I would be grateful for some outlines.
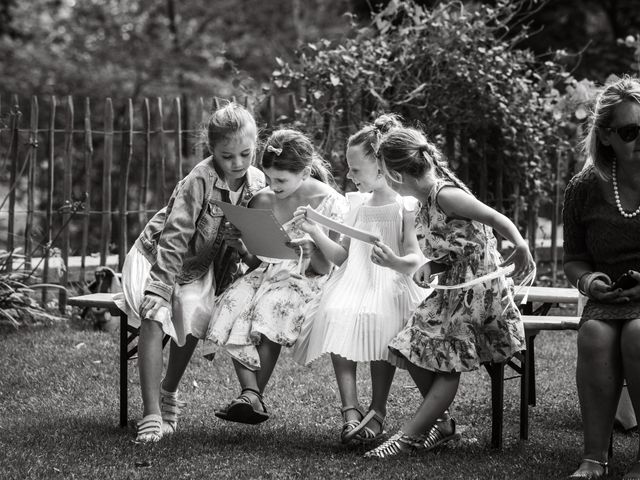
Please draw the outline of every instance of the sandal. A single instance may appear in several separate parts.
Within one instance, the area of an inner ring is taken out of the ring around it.
[[[160,441],[163,435],[162,426],[162,419],[161,415],[156,414],[152,414],[146,416],[137,423],[137,434],[135,442],[140,443],[154,443]]]
[[[461,436],[460,434],[456,432],[456,421],[452,418],[446,419],[448,420],[437,421],[422,438],[424,439],[423,444],[425,451],[430,451],[450,441],[456,441],[460,440]],[[446,421],[451,422],[452,433],[445,433],[440,425]]]
[[[351,431],[352,436],[362,443],[366,444],[374,441],[385,435],[384,426],[385,417],[381,415],[372,409],[365,416],[361,421],[358,426]],[[372,419],[378,422],[380,426],[380,430],[377,432],[367,426]]]
[[[583,458],[579,467],[578,470],[568,477],[568,480],[592,480],[599,479],[605,477],[608,473],[608,462],[603,462],[592,459],[587,458]],[[582,467],[584,463],[590,464],[594,464],[602,467],[603,471],[599,473],[592,471],[588,471],[580,472],[580,467]]]
[[[341,442],[345,444],[350,442],[353,438],[353,434],[352,436],[351,433],[360,423],[363,417],[363,415],[359,407],[355,406],[345,406],[341,408],[341,412],[344,422],[340,434]],[[346,420],[345,413],[352,410],[357,411],[360,416],[360,420]]]
[[[224,420],[248,424],[259,424],[269,419],[270,415],[265,406],[260,392],[252,388],[243,388],[239,397],[235,399],[223,410],[214,411],[215,416]],[[250,392],[258,401],[262,409],[257,411],[251,397],[244,392]]]
[[[423,449],[424,448],[420,438],[411,436],[403,433],[402,431],[399,431],[383,443],[377,447],[365,453],[363,457],[370,458],[377,458],[382,459],[392,457],[401,454],[411,454]]]
[[[169,392],[161,388],[160,395],[160,405],[162,420],[162,427],[163,435],[172,434],[177,430],[177,420],[182,408],[186,407],[186,402],[178,400],[177,392]]]

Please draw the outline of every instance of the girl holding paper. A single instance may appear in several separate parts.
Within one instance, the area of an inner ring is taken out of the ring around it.
[[[291,347],[297,340],[303,320],[306,304],[318,294],[332,268],[332,264],[292,219],[297,208],[303,205],[310,205],[320,213],[336,220],[342,220],[346,207],[345,198],[327,183],[330,175],[324,163],[316,153],[310,140],[297,130],[276,130],[267,140],[262,157],[261,165],[270,186],[256,193],[248,208],[270,209],[292,239],[291,246],[301,255],[299,260],[257,257],[248,252],[238,230],[229,239],[255,269],[235,281],[215,303],[206,337],[214,343],[214,350],[221,350],[232,358],[242,393],[226,407],[214,413],[224,420],[253,424],[269,419],[262,396],[283,346]]]
[[[391,363],[407,369],[423,396],[422,404],[412,418],[406,422],[399,431],[378,447],[366,453],[366,457],[383,458],[426,448],[435,425],[444,439],[455,432],[455,424],[439,425],[436,421],[452,402],[457,391],[461,372],[475,370],[484,362],[502,362],[525,347],[524,331],[519,312],[513,298],[513,283],[499,268],[514,266],[509,276],[527,275],[531,279],[536,269],[526,242],[509,219],[476,199],[441,159],[441,153],[418,129],[395,128],[383,136],[378,153],[392,188],[402,194],[415,196],[422,204],[416,219],[424,228],[424,253],[444,267],[434,292],[419,305],[406,326],[389,344]],[[493,228],[516,246],[510,256],[504,262],[498,251]],[[417,282],[428,282],[435,271],[429,261],[413,275]],[[373,258],[378,258],[383,253],[374,249]]]
[[[347,177],[353,181],[359,192],[346,194],[350,209],[345,220],[346,225],[367,231],[378,238],[373,242],[380,254],[372,258],[372,246],[364,236],[356,236],[347,229],[341,243],[336,243],[327,237],[306,207],[298,208],[295,216],[325,256],[340,266],[331,276],[306,322],[295,353],[297,362],[308,364],[326,353],[330,353],[341,398],[343,422],[340,436],[343,443],[352,441],[371,442],[383,435],[387,400],[396,368],[388,362],[389,353],[388,344],[403,327],[414,309],[430,291],[416,286],[410,275],[424,262],[415,231],[415,215],[418,205],[415,198],[400,196],[389,187],[377,162],[376,153],[381,135],[389,129],[400,125],[394,116],[385,115],[353,135],[348,140],[346,156],[349,169]],[[356,380],[357,362],[370,362],[372,398],[366,414],[362,412],[359,404]]]

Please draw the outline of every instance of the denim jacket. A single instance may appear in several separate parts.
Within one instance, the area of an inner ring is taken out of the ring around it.
[[[229,190],[226,181],[220,178],[215,169],[212,157],[208,157],[195,166],[188,175],[177,184],[166,207],[157,212],[147,224],[134,244],[152,265],[149,282],[145,289],[145,293],[153,293],[170,302],[174,285],[189,283],[202,277],[208,270],[216,254],[216,249],[219,245],[216,239],[220,225],[224,217],[221,209],[211,201],[222,200],[222,190]],[[252,165],[247,172],[241,198],[237,204],[245,206],[253,195],[266,185],[264,174]]]

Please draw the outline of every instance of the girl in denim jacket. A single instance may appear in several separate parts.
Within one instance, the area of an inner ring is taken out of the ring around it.
[[[253,194],[265,186],[265,175],[254,166],[257,136],[256,122],[247,110],[237,104],[231,103],[211,114],[206,127],[206,142],[211,155],[196,165],[190,173],[177,184],[166,207],[161,210],[149,221],[125,259],[122,275],[123,291],[117,305],[127,313],[130,323],[140,325],[138,362],[143,406],[143,419],[138,423],[137,442],[157,442],[166,434],[175,433],[179,408],[185,405],[177,399],[177,386],[210,317],[215,297],[241,273],[241,261],[247,253],[229,247],[223,225],[223,213],[212,201],[221,200],[245,206]],[[172,339],[167,370],[161,382],[163,366],[162,341],[166,334]]]
[[[232,358],[242,393],[226,407],[215,412],[216,416],[226,420],[252,424],[259,423],[270,418],[262,401],[262,395],[273,371],[283,345],[290,348],[297,340],[305,314],[306,305],[319,293],[333,266],[294,219],[294,212],[300,206],[309,205],[322,214],[340,221],[346,210],[346,199],[326,182],[330,175],[307,137],[297,130],[276,130],[267,141],[260,164],[267,177],[269,186],[256,194],[248,207],[272,210],[274,215],[292,239],[292,245],[301,253],[301,260],[284,260],[247,256],[255,269],[238,279],[217,299],[206,337]],[[241,238],[238,237],[239,248],[243,248]]]

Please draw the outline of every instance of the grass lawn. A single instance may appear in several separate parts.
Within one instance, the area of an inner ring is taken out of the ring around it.
[[[133,444],[134,430],[118,428],[117,334],[84,330],[62,325],[7,334],[0,337],[0,360],[3,366],[0,382],[0,478],[5,479],[138,479],[221,478],[244,479],[342,478],[355,479],[560,479],[572,472],[580,459],[582,442],[581,424],[574,381],[576,332],[542,332],[537,339],[537,405],[530,410],[530,440],[519,441],[519,380],[506,381],[505,400],[504,447],[501,452],[490,449],[490,387],[488,374],[483,370],[462,375],[461,386],[453,410],[463,437],[459,443],[428,454],[378,461],[363,458],[361,446],[345,447],[338,442],[340,423],[338,394],[328,357],[306,368],[293,363],[289,351],[284,351],[265,398],[273,418],[258,427],[223,422],[213,415],[213,408],[226,403],[239,392],[230,361],[222,357],[211,363],[201,358],[198,350],[184,378],[182,392],[188,406],[180,421],[178,433],[153,446]],[[405,371],[398,371],[392,390],[386,429],[393,433],[420,402],[419,395]],[[611,478],[620,478],[635,453],[637,434],[615,434]],[[137,418],[141,410],[135,360],[130,362],[130,415]],[[358,373],[364,406],[369,398],[368,369],[363,365]]]

